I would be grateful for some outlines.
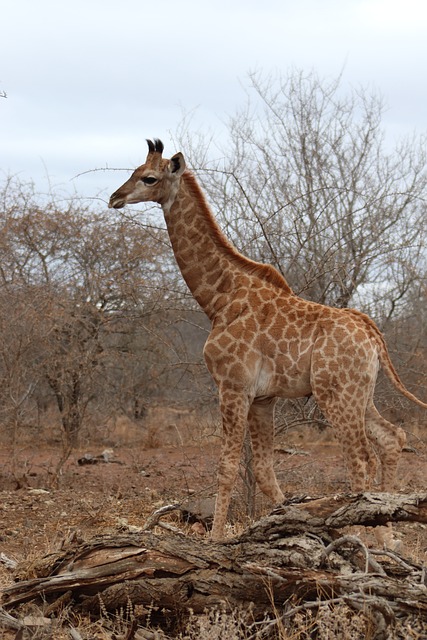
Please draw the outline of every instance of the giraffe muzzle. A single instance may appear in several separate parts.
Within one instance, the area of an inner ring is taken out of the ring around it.
[[[112,208],[117,209],[123,208],[125,206],[126,202],[124,198],[120,196],[117,196],[114,192],[110,198],[108,208]]]

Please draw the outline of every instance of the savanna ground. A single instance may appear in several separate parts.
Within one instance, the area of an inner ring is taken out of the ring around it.
[[[125,418],[91,431],[65,463],[59,476],[55,472],[62,453],[61,443],[47,432],[27,434],[13,445],[4,441],[0,454],[0,553],[19,563],[28,563],[54,550],[72,534],[87,539],[96,534],[140,527],[152,511],[166,504],[212,497],[215,493],[220,434],[217,422],[191,413],[158,408],[151,410],[140,426]],[[276,467],[278,478],[286,494],[318,495],[344,492],[349,489],[340,449],[330,429],[320,430],[307,426],[292,430],[278,439],[276,454]],[[84,640],[103,640],[126,638],[126,613],[107,614],[91,619],[65,609],[50,637],[60,640],[71,637],[66,630],[71,623]],[[409,450],[404,452],[399,469],[399,491],[405,493],[425,490],[427,474],[427,433],[416,425],[412,425],[412,434],[408,434]],[[395,528],[406,555],[427,565],[427,526],[421,524],[399,523]],[[197,623],[195,633],[181,628],[182,637],[200,638],[205,637],[232,640],[239,638],[238,624],[207,617],[203,624]],[[235,494],[233,513],[234,522],[230,525],[229,535],[240,531],[249,523],[245,512],[243,484],[241,480]],[[86,454],[100,455],[106,448],[112,451],[110,462],[80,465],[77,461]],[[177,514],[169,516],[169,521],[190,535],[201,535],[199,531],[181,522]],[[43,615],[43,606],[30,603],[21,607],[19,615]],[[13,572],[0,563],[0,588],[13,582]],[[267,513],[271,505],[259,495],[256,502],[257,516]],[[16,631],[0,629],[0,638],[6,640],[17,638]],[[282,638],[304,638],[310,636],[296,630]],[[342,634],[326,631],[324,638],[345,638]],[[144,623],[154,628],[154,619]],[[347,635],[353,639],[365,636]]]

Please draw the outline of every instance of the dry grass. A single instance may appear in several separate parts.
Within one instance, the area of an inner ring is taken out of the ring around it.
[[[87,537],[114,527],[140,525],[152,510],[168,502],[214,495],[220,429],[217,416],[163,407],[152,407],[141,424],[124,417],[98,425],[91,433],[83,431],[81,447],[69,459],[55,488],[50,482],[62,447],[56,432],[49,435],[49,427],[21,435],[12,448],[7,440],[0,453],[0,551],[17,561],[34,562],[43,555],[54,551],[68,535],[83,535]],[[363,611],[356,612],[343,604],[325,604],[318,608],[299,610],[287,616],[285,605],[271,620],[253,621],[249,611],[228,613],[217,610],[179,620],[164,612],[143,610],[130,604],[126,611],[110,612],[102,611],[97,620],[81,615],[69,602],[54,613],[48,633],[40,631],[39,637],[60,640],[71,639],[70,629],[75,629],[83,640],[161,640],[166,635],[183,640],[247,640],[251,639],[302,640],[317,638],[324,640],[367,640],[375,638],[369,616]],[[348,486],[340,451],[329,428],[321,432],[312,427],[300,427],[290,431],[281,438],[276,456],[276,467],[282,487],[291,494],[318,494],[345,491]],[[417,451],[404,454],[400,470],[400,489],[407,492],[424,489],[427,472],[426,433],[421,425],[413,425],[410,443]],[[406,554],[421,563],[427,563],[427,527],[421,524],[401,524],[396,527],[404,542]],[[233,521],[228,528],[228,535],[236,535],[249,523],[245,510],[243,485],[241,481],[234,495]],[[107,447],[113,447],[118,464],[79,467],[76,463],[78,457],[89,450],[98,453]],[[29,603],[13,613],[20,618],[26,615],[44,617],[49,605]],[[414,629],[415,622],[401,631],[391,630],[387,638],[427,638]],[[267,513],[271,505],[260,495],[256,497],[257,517]],[[11,583],[14,574],[0,563],[0,586]],[[0,640],[15,640],[17,632],[0,627]],[[182,524],[172,515],[169,521],[182,528]],[[34,489],[41,489],[49,493],[33,493]],[[35,449],[34,441],[45,443]]]

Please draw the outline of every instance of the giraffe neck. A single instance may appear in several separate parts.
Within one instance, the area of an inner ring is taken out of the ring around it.
[[[264,280],[280,288],[283,293],[293,293],[285,280],[272,266],[255,262],[241,255],[221,231],[205,199],[203,192],[192,174],[187,170],[182,176],[177,193],[172,202],[163,204],[164,214],[175,257],[182,274],[193,296],[211,319],[217,314],[241,287],[250,288],[252,280]]]

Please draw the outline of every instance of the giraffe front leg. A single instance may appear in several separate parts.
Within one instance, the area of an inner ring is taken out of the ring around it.
[[[223,439],[218,472],[218,490],[215,508],[214,519],[211,535],[212,540],[218,540],[223,537],[232,491],[235,484],[238,472],[244,436],[246,431],[248,413],[250,402],[246,394],[230,390],[220,392],[220,404],[223,427]]]
[[[271,398],[254,399],[250,408],[248,416],[248,422],[251,436],[253,456],[254,473],[256,480],[262,492],[270,498],[274,504],[281,504],[284,500],[284,496],[279,486],[274,470],[274,409],[276,402],[276,398]]]

